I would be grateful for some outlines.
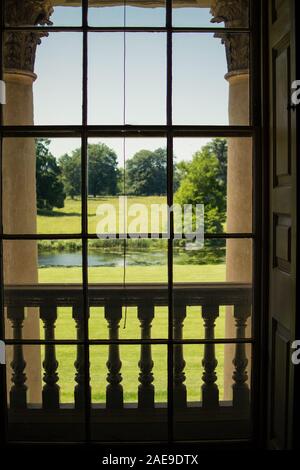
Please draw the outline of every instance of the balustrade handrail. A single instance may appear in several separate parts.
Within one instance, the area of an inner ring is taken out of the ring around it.
[[[42,305],[71,306],[69,305],[80,303],[82,298],[82,286],[79,284],[43,284],[27,285],[6,285],[4,294],[5,306],[13,307],[18,306],[37,307]],[[252,285],[247,283],[223,283],[174,283],[173,290],[174,296],[179,298],[180,302],[190,306],[202,304],[235,305],[251,303],[252,293]],[[169,292],[167,283],[140,284],[135,283],[123,285],[118,283],[114,284],[90,284],[88,289],[90,306],[102,306],[113,299],[117,300],[124,305],[136,305],[136,302],[142,299],[151,298],[152,303],[158,306],[168,304],[168,298]]]

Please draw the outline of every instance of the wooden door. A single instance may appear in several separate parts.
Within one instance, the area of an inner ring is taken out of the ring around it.
[[[290,107],[291,99],[291,84],[296,78],[295,30],[295,1],[287,0],[269,0],[269,46],[270,94],[269,98],[270,108],[270,190],[269,289],[269,355],[268,442],[269,448],[282,450],[291,448],[293,437],[294,392],[294,367],[291,361],[291,346],[295,338],[296,312],[296,151],[296,111]]]

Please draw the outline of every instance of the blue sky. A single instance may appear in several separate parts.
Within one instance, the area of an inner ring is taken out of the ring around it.
[[[228,84],[224,77],[227,72],[225,50],[220,40],[211,33],[181,33],[173,35],[173,124],[190,124],[213,125],[228,124]],[[43,40],[37,51],[35,71],[38,77],[34,85],[35,124],[81,124],[82,94],[82,37],[80,33],[53,33]],[[126,72],[125,101],[126,105],[125,124],[165,124],[166,120],[165,108],[166,96],[166,33],[127,33],[125,38],[126,50],[125,68]],[[88,80],[89,87],[88,112],[89,124],[123,124],[124,84],[123,78],[124,58],[124,33],[89,33],[89,57]],[[145,9],[128,7],[126,13],[126,24],[132,26],[164,26],[164,9]],[[175,26],[208,26],[210,18],[208,9],[174,9],[173,20]],[[122,26],[124,19],[124,11],[122,6],[112,8],[94,8],[90,10],[89,21],[91,25],[103,25]],[[52,20],[55,25],[79,25],[81,21],[81,8],[56,8]],[[207,141],[202,139],[176,139],[175,150],[178,160],[191,158],[192,154]],[[134,139],[127,142],[127,157],[142,147],[151,149],[166,145],[163,139]],[[72,150],[77,142],[72,139],[55,139],[52,143],[51,150],[56,157]],[[100,139],[114,148],[122,161],[120,140]]]

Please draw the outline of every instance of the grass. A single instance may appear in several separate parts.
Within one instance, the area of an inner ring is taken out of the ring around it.
[[[218,264],[216,265],[174,265],[174,282],[225,282],[225,264]],[[167,265],[161,266],[144,266],[138,267],[129,265],[126,269],[126,282],[139,283],[167,282]],[[78,283],[82,282],[82,271],[80,267],[68,267],[64,268],[52,267],[47,268],[41,268],[39,271],[39,282],[44,283],[59,283],[63,284],[74,283]],[[119,283],[123,282],[123,267],[90,267],[88,272],[90,283]]]
[[[50,214],[38,214],[38,233],[81,233],[81,199],[72,200],[67,198],[64,209],[55,210]],[[122,345],[120,349],[125,403],[137,401],[140,347],[136,345]],[[186,383],[189,401],[199,401],[201,397],[202,376],[203,372],[202,361],[204,350],[203,345],[184,345]],[[58,345],[56,351],[59,365],[58,369],[62,403],[72,403],[74,399],[75,373],[74,362],[76,358],[76,346],[66,345]],[[174,265],[174,282],[221,282],[225,280],[225,264],[192,265]],[[93,403],[104,403],[105,397],[108,350],[108,346],[90,346],[90,366]],[[156,401],[167,401],[167,345],[152,345],[152,352],[154,364],[153,369]],[[126,282],[131,283],[167,282],[167,264],[160,266],[128,266],[126,270]],[[45,267],[39,269],[39,283],[82,283],[81,267]],[[201,307],[188,307],[186,319],[184,323],[184,339],[198,339],[204,337],[203,322],[201,315]],[[89,267],[89,283],[123,283],[123,267]],[[59,307],[56,325],[56,339],[76,339],[75,323],[72,317],[71,308]],[[104,339],[109,336],[103,308],[92,308],[90,313],[89,328],[89,336],[93,339]],[[136,308],[130,307],[127,311],[127,323],[124,329],[125,310],[120,326],[120,338],[135,339],[140,337],[140,329]],[[166,307],[156,307],[152,328],[152,338],[167,338],[168,324],[168,313]],[[97,198],[88,200],[89,233],[95,233],[99,217],[95,215],[99,203],[109,203],[117,208],[118,198]],[[221,400],[223,396],[223,384],[224,346],[216,345],[218,383]],[[164,197],[129,198],[130,204],[141,203],[148,207],[152,204],[160,204],[166,201]],[[225,308],[221,307],[219,317],[216,322],[216,338],[225,337]],[[53,250],[52,244],[47,241],[42,241],[43,249]],[[63,251],[65,242],[59,242],[63,245],[55,248]],[[108,241],[106,249],[109,249],[109,242],[115,248],[115,243]],[[78,244],[74,241],[74,250],[78,249]],[[68,240],[68,250],[73,248]],[[41,323],[41,337],[43,328]],[[164,249],[162,244],[159,249]]]
[[[55,209],[51,212],[40,212],[38,216],[37,223],[38,233],[42,233],[49,234],[53,233],[57,234],[62,233],[80,233],[81,229],[81,199],[79,198],[73,199],[67,198],[65,201],[65,207],[61,209]],[[96,198],[89,198],[88,203],[88,227],[90,233],[96,233],[98,223],[102,218],[96,214],[98,206],[101,204],[111,204],[117,211],[119,202],[118,197],[98,197]],[[160,196],[149,196],[147,197],[128,197],[128,205],[139,204],[143,204],[148,208],[153,204],[159,204],[166,203],[166,197]],[[133,216],[128,218],[128,223],[133,220]],[[148,226],[149,232],[151,228]]]

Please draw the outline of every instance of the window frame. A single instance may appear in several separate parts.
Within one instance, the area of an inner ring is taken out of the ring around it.
[[[251,233],[237,233],[205,234],[206,239],[220,238],[225,239],[251,239],[253,243],[253,299],[252,336],[242,342],[252,345],[252,383],[251,392],[253,435],[259,428],[260,357],[262,348],[260,343],[261,329],[261,266],[260,262],[262,251],[262,172],[261,149],[260,38],[260,9],[256,1],[250,1],[250,22],[248,28],[192,27],[172,27],[172,0],[166,0],[166,27],[91,27],[88,23],[88,0],[82,0],[82,26],[74,27],[38,27],[39,31],[52,32],[63,32],[72,31],[82,33],[83,42],[82,63],[83,70],[82,89],[82,126],[62,126],[51,125],[43,126],[4,126],[2,111],[0,125],[1,153],[0,165],[2,169],[2,147],[3,139],[9,137],[79,137],[81,141],[81,168],[82,180],[81,195],[82,199],[81,232],[76,234],[7,234],[3,232],[2,217],[2,208],[0,203],[0,222],[1,261],[3,252],[3,240],[77,239],[82,241],[82,286],[84,321],[84,339],[82,343],[84,347],[85,371],[89,370],[89,348],[91,344],[110,345],[110,340],[89,340],[89,324],[88,240],[98,237],[88,232],[88,190],[87,186],[88,170],[88,139],[94,137],[165,137],[167,144],[167,201],[169,206],[173,206],[173,138],[181,137],[251,137],[253,142],[253,228]],[[165,125],[125,125],[97,126],[88,124],[88,35],[93,32],[119,32],[128,33],[141,32],[145,33],[164,32],[167,38],[167,83],[166,112],[167,120]],[[172,125],[172,46],[174,33],[218,33],[220,32],[248,34],[250,39],[250,55],[249,59],[250,77],[250,119],[248,126],[234,126]],[[168,338],[164,340],[151,339],[151,344],[166,344],[168,353],[168,443],[175,443],[174,430],[173,375],[173,346],[179,342],[173,339],[173,245],[174,235],[173,218],[171,213],[171,235],[168,241]],[[92,406],[90,392],[89,374],[85,374],[85,443],[93,442],[91,434],[91,410]],[[7,419],[6,398],[6,380],[5,367],[0,366],[2,386],[0,392],[4,409],[1,407],[1,424],[5,424]],[[5,27],[3,1],[0,8],[1,22],[1,51],[5,31],[36,31],[37,27]],[[0,276],[1,280],[1,304],[2,320],[0,324],[0,338],[4,338],[4,308],[3,267],[1,262]],[[22,340],[20,344],[46,345],[46,340]],[[55,344],[81,344],[76,340],[55,340]],[[223,340],[221,344],[236,344],[241,341],[235,339]],[[143,340],[126,340],[127,344],[143,344]],[[193,340],[193,344],[206,344],[205,339]],[[1,80],[3,76],[3,56],[0,60]],[[7,345],[19,344],[16,340],[6,340]],[[181,340],[180,344],[191,344],[190,340]],[[124,340],[118,339],[117,344],[124,344]],[[2,175],[0,188],[2,192]]]

